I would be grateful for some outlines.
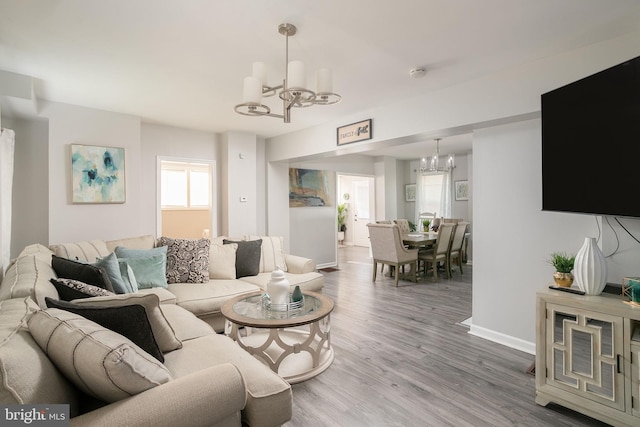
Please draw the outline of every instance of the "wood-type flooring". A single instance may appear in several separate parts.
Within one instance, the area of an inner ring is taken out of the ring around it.
[[[338,271],[324,273],[326,283],[322,293],[335,300],[335,308],[331,316],[331,339],[336,359],[327,370],[314,378],[293,386],[293,418],[284,427],[457,426],[522,426],[531,427],[554,426],[607,426],[600,422],[554,404],[543,407],[535,403],[535,378],[527,372],[535,356],[468,334],[469,328],[461,323],[472,315],[472,267],[464,264],[464,274],[455,271],[452,280],[440,273],[438,283],[430,276],[417,283],[402,281],[395,287],[392,279],[379,274],[376,283],[371,282],[372,267],[367,248],[355,247],[340,247]]]

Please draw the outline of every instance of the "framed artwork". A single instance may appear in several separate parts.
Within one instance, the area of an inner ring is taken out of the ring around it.
[[[124,148],[83,145],[71,144],[72,191],[72,202],[78,204],[92,204],[125,203],[125,165]]]
[[[467,180],[464,180],[460,181],[455,181],[455,200],[458,201],[467,201],[468,199],[468,182]]]
[[[305,169],[289,168],[289,207],[320,207],[333,206],[335,197],[335,172],[319,170]]]
[[[350,143],[372,139],[372,119],[368,119],[363,121],[344,126],[337,128],[337,144],[338,146]]]
[[[406,184],[405,187],[405,201],[408,202],[415,202],[416,198],[416,184]]]

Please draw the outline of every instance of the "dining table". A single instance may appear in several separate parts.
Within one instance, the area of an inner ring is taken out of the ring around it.
[[[438,233],[433,231],[425,232],[418,232],[414,232],[402,233],[402,240],[404,244],[411,248],[427,247],[435,243],[438,237]]]

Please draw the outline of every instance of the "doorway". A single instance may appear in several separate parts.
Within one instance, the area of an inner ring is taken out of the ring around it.
[[[158,158],[158,208],[157,225],[158,235],[175,238],[187,238],[194,239],[203,237],[207,238],[217,235],[215,216],[215,210],[213,205],[215,191],[214,180],[214,162],[189,159],[165,158]]]
[[[345,223],[347,228],[343,243],[346,245],[369,247],[369,240],[367,224],[375,220],[375,197],[374,178],[369,176],[347,175],[338,175],[338,187],[339,203],[344,203],[347,207],[347,215]]]

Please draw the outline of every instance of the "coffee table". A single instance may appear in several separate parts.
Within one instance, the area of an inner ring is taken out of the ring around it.
[[[222,305],[221,312],[226,319],[225,334],[232,338],[246,351],[262,361],[291,384],[301,382],[320,374],[330,366],[334,358],[334,352],[330,342],[330,314],[334,307],[334,303],[330,298],[315,292],[303,292],[304,302],[301,308],[287,311],[277,311],[263,308],[262,301],[263,291],[242,295],[229,300]]]

